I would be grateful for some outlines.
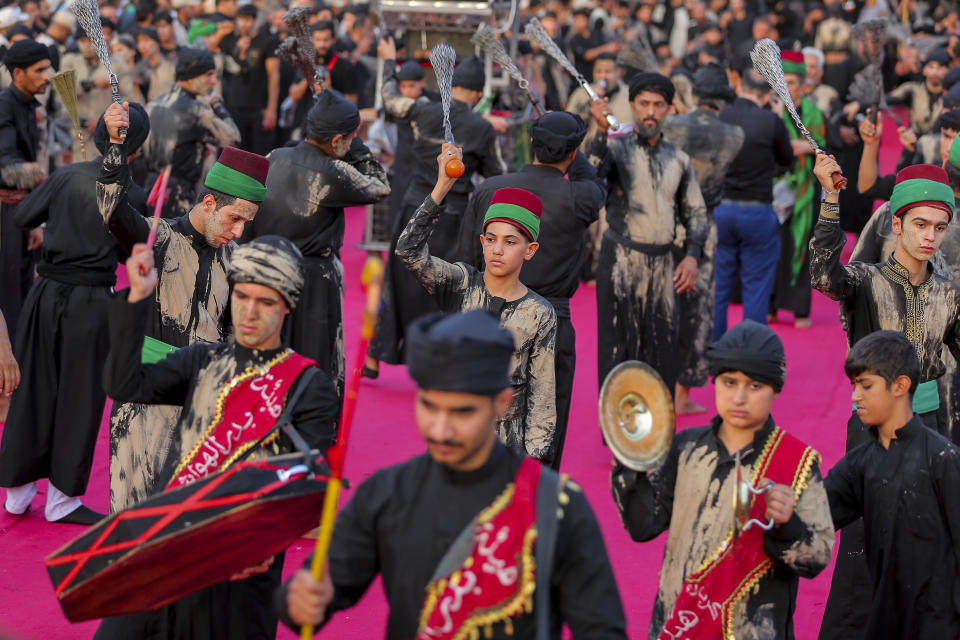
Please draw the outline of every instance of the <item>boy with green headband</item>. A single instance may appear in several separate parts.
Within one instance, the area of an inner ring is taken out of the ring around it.
[[[945,170],[933,165],[914,165],[899,172],[889,206],[892,233],[896,236],[896,247],[886,259],[875,262],[850,261],[846,266],[839,262],[846,238],[839,224],[839,195],[830,176],[840,168],[832,156],[818,155],[815,172],[824,190],[824,199],[811,246],[811,276],[814,288],[840,303],[849,346],[877,330],[892,330],[903,334],[913,346],[920,361],[919,384],[913,393],[912,410],[929,427],[937,431],[946,420],[946,402],[942,402],[937,382],[946,371],[942,350],[946,344],[955,358],[960,354],[960,289],[934,271],[931,261],[946,236],[955,208],[956,199]],[[841,538],[838,563],[824,617],[824,626],[841,635],[843,628],[862,636],[871,600],[870,583],[863,553],[864,544],[862,523],[846,526]],[[867,440],[867,428],[855,414],[848,423],[847,450]]]
[[[514,395],[510,408],[497,422],[498,436],[508,447],[550,464],[555,454],[556,421],[555,364],[556,315],[552,305],[519,281],[520,268],[537,252],[542,203],[538,197],[524,189],[504,188],[494,193],[484,218],[480,239],[485,265],[483,273],[463,262],[452,264],[430,255],[428,244],[432,230],[443,212],[445,199],[457,179],[446,175],[444,164],[453,157],[461,157],[462,151],[450,144],[444,144],[438,160],[439,169],[436,185],[405,228],[398,241],[395,253],[426,291],[435,297],[442,311],[453,312],[482,308],[492,312],[514,336],[515,348],[511,362],[510,377]]]

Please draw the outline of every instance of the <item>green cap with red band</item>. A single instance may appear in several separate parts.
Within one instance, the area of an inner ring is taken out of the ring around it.
[[[895,217],[903,214],[913,208],[921,206],[927,206],[942,210],[952,219],[955,206],[955,197],[945,170],[938,166],[926,164],[919,164],[906,167],[897,174],[896,183],[890,201],[890,211]]]
[[[790,50],[783,50],[781,54],[782,69],[785,74],[797,74],[802,76],[806,76],[806,66],[802,52]]]
[[[483,221],[484,232],[489,223],[497,221],[505,222],[514,226],[518,229],[531,241],[537,241],[540,229],[540,221],[543,207],[542,202],[536,195],[526,190],[515,188],[501,188],[494,193]]]

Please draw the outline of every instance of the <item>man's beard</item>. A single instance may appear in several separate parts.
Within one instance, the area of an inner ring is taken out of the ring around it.
[[[656,125],[649,127],[642,121],[635,121],[636,131],[639,135],[645,138],[653,138],[659,136],[661,131],[661,123],[658,121]]]

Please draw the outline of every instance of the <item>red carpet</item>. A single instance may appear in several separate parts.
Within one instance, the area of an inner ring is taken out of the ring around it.
[[[582,287],[572,302],[572,313],[578,336],[578,361],[571,418],[562,469],[583,487],[601,523],[626,610],[631,639],[645,637],[657,585],[665,535],[647,544],[633,544],[623,529],[609,491],[610,452],[601,445],[597,424],[596,323],[594,288]],[[794,330],[791,317],[773,326],[786,344],[788,376],[783,392],[775,403],[773,415],[780,425],[818,449],[824,457],[824,469],[829,469],[843,453],[846,421],[850,410],[850,386],[841,369],[847,348],[837,318],[837,305],[815,292],[813,296],[812,329]],[[63,617],[41,559],[80,533],[79,526],[47,524],[43,517],[44,482],[31,510],[24,517],[10,517],[0,508],[0,630],[16,640],[90,639],[97,622],[71,624]],[[403,367],[386,367],[379,379],[362,384],[346,471],[351,481],[356,485],[380,467],[399,462],[424,450],[413,421],[413,387]],[[353,361],[360,326],[362,299],[359,278],[365,254],[354,249],[362,235],[363,215],[360,209],[350,211],[344,260],[347,276],[345,307],[348,363]],[[341,640],[369,640],[382,637],[386,618],[386,604],[379,584],[375,584],[361,603],[352,610],[338,614],[321,636]],[[801,580],[795,620],[797,638],[813,638],[817,634],[830,583],[832,565],[814,580]],[[105,427],[100,438],[86,503],[95,510],[108,510],[108,445]],[[286,574],[296,570],[312,547],[313,541],[302,540],[287,552]],[[694,391],[693,398],[713,411],[712,386]],[[680,418],[679,429],[704,424],[712,414]],[[732,308],[731,325],[739,321],[740,307]],[[278,637],[288,639],[296,637],[283,629]]]

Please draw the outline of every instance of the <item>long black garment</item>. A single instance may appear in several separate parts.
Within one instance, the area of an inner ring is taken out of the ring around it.
[[[888,449],[883,448],[874,427],[870,440],[851,451],[832,468],[825,481],[832,517],[837,527],[841,528],[864,517],[866,556],[870,570],[873,593],[868,603],[870,612],[868,625],[861,630],[860,637],[897,639],[930,638],[957,639],[960,635],[960,563],[956,554],[960,541],[960,510],[956,498],[960,488],[960,450],[915,417],[897,432]]]
[[[267,195],[257,215],[243,236],[250,239],[271,234],[283,236],[294,242],[305,257],[306,275],[304,290],[300,303],[292,313],[286,327],[285,343],[299,353],[316,361],[336,385],[339,395],[343,394],[345,370],[342,300],[343,292],[342,268],[337,258],[344,241],[344,208],[376,202],[391,193],[385,171],[367,147],[357,137],[344,159],[332,158],[314,144],[304,141],[295,146],[277,149],[270,154],[271,163],[267,178]]]
[[[70,497],[84,494],[86,489],[105,398],[100,379],[108,349],[107,306],[120,253],[116,242],[102,223],[93,186],[102,165],[100,158],[89,162],[70,164],[57,170],[16,207],[14,220],[19,227],[34,228],[46,222],[39,274],[24,304],[14,349],[24,377],[12,401],[0,448],[0,486],[20,486],[45,477]]]
[[[705,350],[710,341],[713,326],[714,274],[717,240],[717,230],[712,210],[720,203],[727,169],[738,153],[744,141],[744,133],[741,127],[721,121],[717,113],[706,108],[698,108],[686,114],[668,117],[663,124],[664,139],[689,155],[705,203],[708,229],[694,289],[677,295],[679,332],[678,345],[680,363],[677,378],[679,384],[689,387],[698,387],[706,384],[708,376]],[[678,234],[674,246],[675,261],[683,258],[683,241],[687,233],[684,227]]]
[[[386,267],[376,334],[367,352],[375,359],[392,364],[402,364],[405,330],[409,323],[424,314],[439,310],[435,302],[396,259],[394,255],[398,238],[423,201],[432,192],[437,176],[437,160],[443,140],[442,107],[439,102],[409,99],[400,94],[397,80],[395,74],[384,81],[382,92],[385,110],[396,118],[410,123],[415,138],[411,150],[412,170],[408,186],[397,185],[405,191],[402,211],[395,221]],[[474,174],[490,177],[502,174],[505,170],[500,154],[495,132],[490,124],[463,102],[454,100],[449,112],[455,142],[463,148],[464,175],[454,184],[445,202],[446,207],[431,237],[430,254],[449,261],[455,261],[462,217],[472,190]],[[385,69],[395,69],[394,61],[385,61]]]
[[[426,587],[441,558],[472,519],[495,500],[513,480],[524,457],[497,443],[485,465],[473,471],[455,471],[438,464],[427,453],[380,471],[362,483],[337,518],[328,559],[330,573],[335,589],[334,600],[327,609],[327,616],[355,605],[380,573],[390,610],[383,638],[387,640],[409,640],[416,637]],[[621,602],[597,520],[579,486],[561,475],[560,513],[551,576],[551,638],[561,638],[561,623],[566,623],[576,639],[625,639],[625,621]],[[503,624],[493,625],[491,640],[532,640],[536,638],[535,611],[513,619],[513,635],[506,633]]]
[[[121,292],[112,299],[110,314],[111,347],[103,377],[104,386],[110,395],[120,401],[183,406],[183,410],[175,427],[178,437],[172,438],[177,445],[148,489],[148,495],[162,491],[174,476],[177,465],[203,437],[206,427],[216,418],[218,394],[231,378],[250,367],[260,366],[277,356],[282,349],[257,351],[233,343],[195,344],[174,353],[156,364],[145,365],[140,362],[140,353],[150,312],[149,298],[130,305],[126,299],[126,292]],[[269,596],[279,585],[283,558],[279,556],[270,572],[246,580],[221,583],[155,611],[105,619],[95,637],[100,640],[230,640],[247,638],[254,640],[274,637],[277,621]],[[325,374],[318,372],[311,380],[292,411],[292,423],[310,446],[325,450],[334,440],[339,403],[335,390]],[[292,451],[292,444],[283,432],[274,445],[258,449],[254,456]]]

